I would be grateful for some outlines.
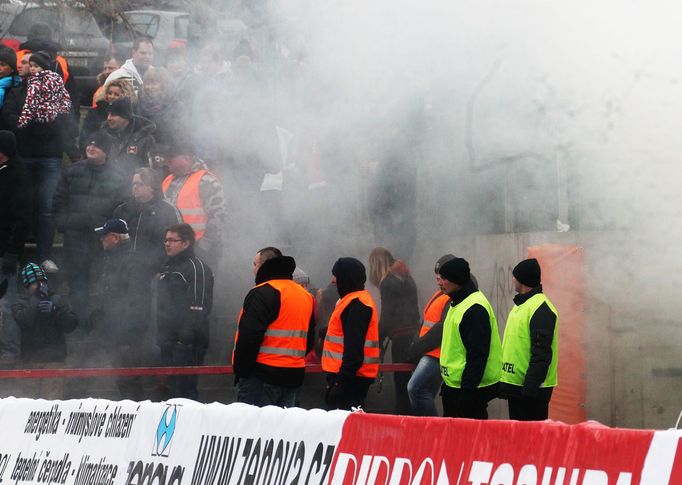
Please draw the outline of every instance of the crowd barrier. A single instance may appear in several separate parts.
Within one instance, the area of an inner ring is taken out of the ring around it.
[[[315,484],[394,485],[408,484],[533,485],[651,485],[682,484],[682,458],[678,447],[681,431],[661,431],[614,429],[590,422],[572,426],[552,421],[531,423],[437,418],[422,418],[301,409],[259,408],[243,404],[203,404],[181,399],[161,403],[95,400],[50,401],[9,398],[0,400],[0,481],[17,485],[28,483],[82,485],[301,485]]]

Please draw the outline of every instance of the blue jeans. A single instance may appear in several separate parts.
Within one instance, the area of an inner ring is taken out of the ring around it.
[[[33,225],[36,239],[38,263],[51,258],[51,254],[55,230],[54,218],[52,212],[53,200],[61,174],[62,159],[57,158],[23,158],[33,183],[34,197],[34,212]]]
[[[441,378],[439,360],[431,356],[424,355],[419,361],[407,385],[408,394],[414,415],[419,416],[438,416],[437,410],[435,404],[435,399],[442,383]]]
[[[275,406],[291,408],[296,406],[296,401],[298,388],[291,388],[269,384],[253,376],[245,378],[240,378],[238,382],[237,402],[241,402],[258,406],[276,405]]]

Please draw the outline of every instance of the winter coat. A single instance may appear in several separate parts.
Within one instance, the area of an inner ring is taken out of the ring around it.
[[[23,162],[18,158],[9,159],[7,164],[0,166],[0,257],[7,252],[20,256],[29,233],[33,215],[33,188],[28,172]]]
[[[44,70],[30,76],[27,81],[27,92],[25,102],[18,123],[18,128],[24,128],[30,124],[40,123],[42,124],[54,122],[59,115],[71,113],[72,107],[70,96],[64,86],[63,80],[61,76],[55,72],[48,70]]]
[[[57,229],[64,234],[64,245],[66,250],[79,249],[88,250],[98,243],[94,230],[111,217],[115,208],[128,198],[130,189],[127,178],[108,161],[102,165],[97,165],[87,160],[76,163],[64,170],[56,191],[53,203],[53,212]]]
[[[177,101],[171,100],[165,103],[155,102],[145,96],[143,92],[139,99],[139,112],[141,116],[155,124],[154,138],[156,143],[166,147],[170,146],[177,135],[179,131],[179,125],[181,118]]]
[[[420,320],[417,290],[416,284],[404,265],[401,261],[396,261],[387,275],[380,283],[379,288],[381,297],[380,334],[380,340],[382,343],[386,337],[392,339],[400,336],[406,336],[413,337],[418,333]]]
[[[75,138],[77,127],[73,117],[69,115],[59,115],[52,123],[32,123],[24,128],[17,127],[25,103],[27,92],[27,83],[25,79],[21,85],[7,91],[4,104],[0,113],[0,118],[2,129],[13,131],[17,138],[17,151],[23,158],[61,158],[65,150],[72,158],[77,155],[75,148]]]
[[[113,217],[123,219],[128,225],[131,242],[132,257],[136,266],[144,268],[144,272],[151,278],[153,274],[157,273],[167,257],[164,248],[164,240],[167,227],[182,222],[179,212],[172,204],[162,198],[161,194],[157,194],[152,200],[146,203],[141,203],[131,200],[120,205],[115,209]]]
[[[109,133],[114,137],[114,142],[109,152],[109,160],[130,178],[127,180],[132,180],[134,170],[138,168],[150,166],[150,158],[154,152],[155,148],[155,140],[153,136],[155,129],[155,125],[150,121],[144,118],[138,116],[134,116],[129,125],[121,133],[116,133],[109,130]]]
[[[128,80],[136,93],[140,90],[143,84],[143,78],[134,64],[132,58],[126,60],[120,68],[112,72],[107,78],[104,84],[106,85],[112,81],[118,79]]]
[[[96,106],[88,111],[83,121],[79,138],[79,145],[80,151],[84,153],[86,147],[92,136],[103,128],[103,124],[107,118],[107,109],[109,105],[103,100],[98,102]]]
[[[74,330],[78,322],[76,315],[72,310],[65,298],[55,294],[50,294],[48,298],[54,305],[54,310],[49,313],[41,313],[38,309],[39,297],[35,295],[28,295],[20,296],[12,307],[12,313],[21,331],[21,357],[23,361],[36,363],[53,362],[60,362],[64,360],[67,352],[65,334]]]
[[[192,247],[167,260],[161,271],[158,289],[158,317],[157,340],[160,347],[172,346],[178,343],[195,346],[205,350],[209,343],[209,322],[208,318],[212,310],[213,292],[213,273],[210,268],[195,256]]]

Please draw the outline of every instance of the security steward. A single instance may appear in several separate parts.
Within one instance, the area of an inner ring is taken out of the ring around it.
[[[443,379],[442,396],[444,416],[479,419],[488,419],[487,403],[496,396],[502,363],[501,344],[496,319],[490,302],[472,281],[468,262],[462,258],[454,258],[442,265],[439,270],[443,283],[443,291],[451,297],[450,308],[444,322],[440,361],[441,375]]]
[[[520,262],[512,271],[512,280],[517,294],[514,298],[514,305],[508,317],[504,333],[502,374],[500,382],[500,396],[507,399],[510,419],[525,421],[544,420],[548,418],[548,409],[554,387],[557,385],[558,345],[557,340],[558,312],[542,290],[540,265],[536,259],[532,258]]]
[[[292,279],[296,265],[294,258],[283,255],[277,248],[269,247],[259,251],[254,259],[255,287],[246,295],[239,319],[233,355],[233,366],[237,381],[237,401],[259,406],[274,405],[282,407],[295,407],[298,389],[303,383],[305,373],[305,356],[314,346],[314,303],[312,295]]]
[[[332,269],[332,284],[336,286],[340,299],[331,315],[323,347],[321,365],[327,376],[327,384],[325,400],[328,409],[341,409],[350,410],[355,407],[363,407],[370,386],[378,375],[380,351],[379,342],[379,319],[375,303],[369,292],[365,290],[366,272],[364,265],[358,259],[346,257],[337,260]]]

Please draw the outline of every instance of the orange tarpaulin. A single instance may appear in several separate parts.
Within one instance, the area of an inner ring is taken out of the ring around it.
[[[584,347],[584,339],[586,319],[583,261],[583,249],[575,246],[550,244],[528,247],[528,257],[537,259],[541,267],[543,289],[557,309],[559,316],[559,341],[558,385],[553,394],[550,406],[549,418],[571,424],[586,421],[585,404],[586,384],[585,380],[586,362]]]

